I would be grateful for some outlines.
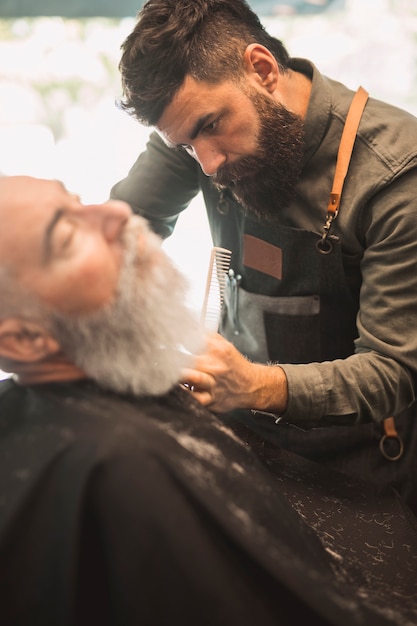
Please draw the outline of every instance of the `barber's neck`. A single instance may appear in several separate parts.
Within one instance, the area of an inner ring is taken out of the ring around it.
[[[312,83],[309,77],[299,72],[292,70],[290,70],[281,76],[280,87],[280,93],[279,100],[290,110],[298,115],[303,119],[307,116],[306,115],[311,95]]]

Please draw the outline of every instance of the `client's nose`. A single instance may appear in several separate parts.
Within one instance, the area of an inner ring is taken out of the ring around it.
[[[119,237],[122,230],[128,221],[132,214],[132,212],[128,204],[122,201],[114,200],[110,200],[103,204],[94,206],[86,207],[90,218],[96,220],[100,226],[106,239],[111,241]]]

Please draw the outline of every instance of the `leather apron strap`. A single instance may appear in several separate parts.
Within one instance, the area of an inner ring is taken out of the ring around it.
[[[333,220],[337,217],[344,183],[348,169],[361,117],[369,96],[368,92],[364,88],[359,87],[355,94],[351,103],[345,123],[338,151],[334,178],[327,209],[326,221],[323,230],[323,235],[320,244],[321,251],[326,251],[326,240],[330,230]]]
[[[323,249],[333,221],[337,216],[339,210],[341,197],[344,183],[348,169],[361,117],[369,96],[365,89],[359,87],[355,94],[349,109],[342,135],[339,147],[333,184],[327,209],[326,222],[324,228],[323,236],[320,244]],[[402,457],[404,449],[403,441],[397,431],[395,424],[394,417],[390,417],[383,420],[384,434],[380,441],[380,449],[381,453],[387,460],[396,461]],[[389,440],[393,440],[397,441],[397,449],[396,453],[390,453],[386,445]]]
[[[338,212],[343,186],[348,169],[361,117],[369,96],[365,89],[359,87],[353,98],[346,120],[339,147],[333,184],[328,206],[327,211],[333,215]]]
[[[397,461],[402,457],[404,450],[404,446],[403,441],[396,428],[394,417],[390,417],[383,420],[384,434],[380,439],[379,448],[384,458],[390,461]],[[387,444],[390,442],[396,442],[396,450],[393,452]]]

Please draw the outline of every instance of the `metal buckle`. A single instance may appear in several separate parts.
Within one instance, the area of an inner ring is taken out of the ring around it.
[[[329,239],[328,241],[328,237],[333,220],[337,214],[327,213],[326,219],[325,223],[323,227],[323,233],[321,239],[317,242],[316,246],[318,250],[321,254],[329,254],[333,249],[333,245]]]

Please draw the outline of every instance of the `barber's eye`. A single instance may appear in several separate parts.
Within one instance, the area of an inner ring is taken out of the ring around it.
[[[217,129],[216,128],[218,123],[218,119],[216,119],[211,122],[204,127],[204,132],[208,132],[208,133],[212,132]]]

